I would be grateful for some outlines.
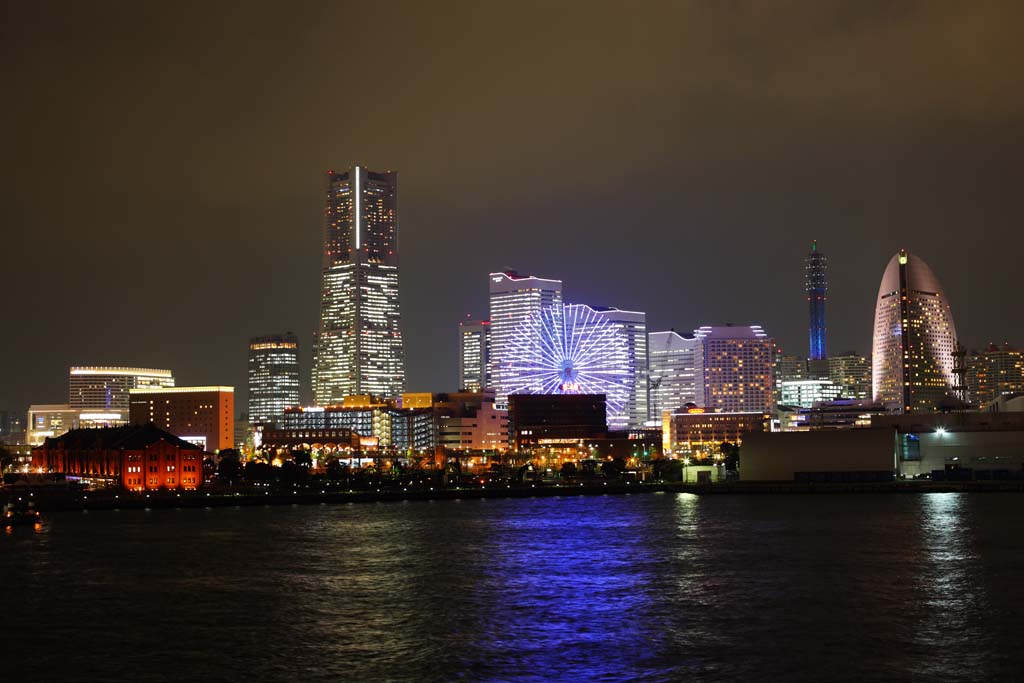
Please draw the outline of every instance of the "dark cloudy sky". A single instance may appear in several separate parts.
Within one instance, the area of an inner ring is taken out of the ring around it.
[[[647,310],[650,330],[728,322],[761,324],[790,351],[807,353],[802,257],[814,237],[831,259],[830,350],[869,350],[875,291],[888,258],[903,245],[928,261],[946,287],[961,336],[969,346],[1000,338],[1024,345],[1021,293],[1022,213],[1024,3],[950,2],[396,2],[324,3],[30,2],[4,1],[0,37],[3,145],[0,205],[4,323],[0,352],[0,409],[66,400],[66,372],[70,364],[126,364],[172,368],[180,384],[245,384],[247,338],[253,334],[295,330],[308,351],[317,322],[323,171],[354,164],[399,171],[403,310],[410,390],[446,390],[456,385],[455,325],[464,314],[486,315],[486,273],[508,267],[564,280],[567,300]]]

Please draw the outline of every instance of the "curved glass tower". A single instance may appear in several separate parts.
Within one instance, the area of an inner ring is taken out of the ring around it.
[[[827,289],[827,257],[819,251],[815,239],[805,260],[805,287],[809,309],[809,360],[818,360],[827,358],[826,341],[826,317],[825,308]]]
[[[957,347],[957,337],[950,305],[935,274],[922,259],[902,250],[888,262],[879,288],[874,321],[872,371],[873,399],[898,412],[933,412],[943,400],[952,395],[955,382],[953,353]]]

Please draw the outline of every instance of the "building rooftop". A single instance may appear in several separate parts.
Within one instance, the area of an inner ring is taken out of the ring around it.
[[[155,426],[151,422],[143,425],[132,425],[119,427],[74,429],[58,437],[50,437],[45,440],[44,447],[81,450],[85,449],[108,450],[138,450],[149,446],[159,441],[164,441],[185,450],[203,450],[203,449]]]

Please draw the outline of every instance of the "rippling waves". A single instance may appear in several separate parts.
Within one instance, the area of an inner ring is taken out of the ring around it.
[[[1016,678],[1024,668],[1019,638],[1024,608],[1024,500],[1012,494],[841,495],[831,496],[709,496],[651,494],[643,495],[191,510],[54,513],[38,533],[22,529],[0,537],[0,576],[5,674],[42,680],[585,681],[769,680],[971,680]]]

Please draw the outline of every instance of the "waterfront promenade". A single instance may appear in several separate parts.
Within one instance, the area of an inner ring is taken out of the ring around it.
[[[20,497],[32,498],[41,511],[68,510],[99,510],[165,508],[227,507],[261,505],[297,505],[375,503],[406,501],[620,495],[655,493],[688,493],[700,495],[795,495],[969,492],[1024,493],[1024,481],[976,481],[954,482],[910,481],[829,483],[797,482],[722,482],[710,484],[698,484],[674,482],[634,482],[600,481],[585,483],[551,484],[512,484],[448,487],[387,487],[364,489],[352,489],[336,486],[272,485],[265,487],[246,486],[243,491],[228,489],[134,493],[113,490],[81,491],[45,487],[9,489],[0,494],[0,502]]]

